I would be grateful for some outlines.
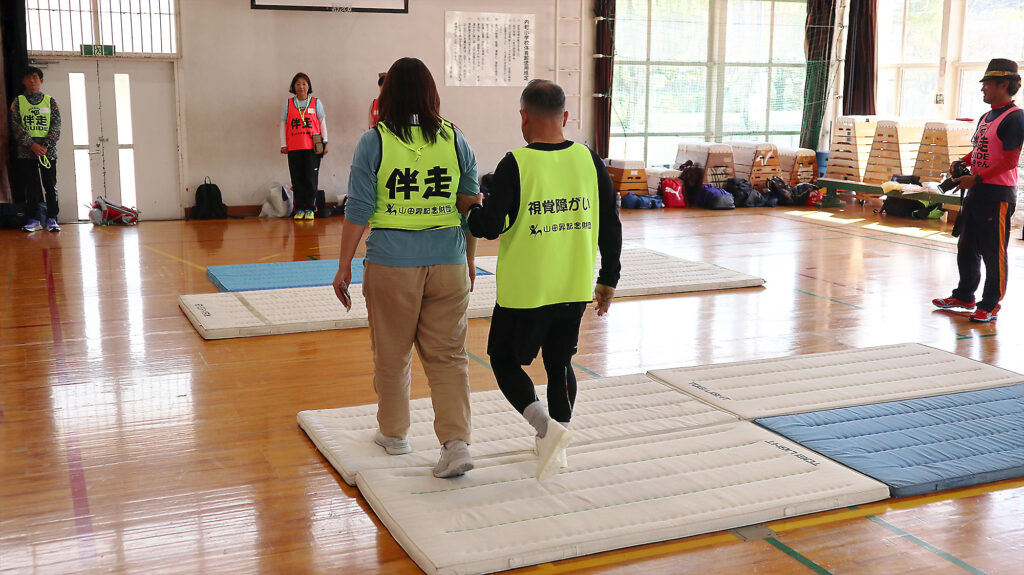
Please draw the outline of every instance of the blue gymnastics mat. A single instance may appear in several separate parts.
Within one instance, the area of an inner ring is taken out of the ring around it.
[[[230,292],[325,286],[331,284],[337,272],[339,259],[297,261],[214,266],[207,266],[207,277],[223,292]],[[363,258],[354,258],[352,262],[352,283],[361,283],[363,274]],[[477,267],[477,276],[491,274]]]
[[[844,465],[887,484],[893,497],[910,496],[1024,476],[1024,383],[1012,386],[830,410],[756,419],[758,424]]]

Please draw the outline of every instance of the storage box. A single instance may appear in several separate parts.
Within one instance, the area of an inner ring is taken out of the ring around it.
[[[612,167],[608,167],[608,171],[613,181],[613,182],[626,183],[640,182],[646,186],[646,173],[644,169],[640,168],[641,169],[632,168],[628,169]]]

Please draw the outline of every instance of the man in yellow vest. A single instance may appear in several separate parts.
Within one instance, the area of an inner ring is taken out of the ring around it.
[[[60,136],[61,125],[60,112],[54,99],[42,93],[43,71],[35,67],[28,67],[23,77],[25,93],[17,97],[11,106],[10,127],[17,149],[19,185],[23,190],[26,204],[27,221],[22,229],[27,232],[35,232],[45,228],[54,232],[61,231],[56,219],[59,211],[56,184],[57,141]]]
[[[469,198],[459,198],[466,210],[470,231],[475,237],[501,238],[497,267],[497,300],[489,333],[488,350],[496,380],[504,395],[535,429],[538,458],[537,479],[544,480],[566,465],[565,449],[572,437],[568,427],[576,394],[576,381],[570,359],[576,352],[581,318],[596,294],[598,316],[607,313],[620,274],[621,228],[613,185],[603,162],[586,146],[564,139],[563,130],[569,114],[564,110],[565,94],[555,82],[533,79],[521,94],[521,130],[528,145],[507,154],[497,166],[489,195],[482,205]],[[531,363],[541,350],[548,380],[547,409],[538,401],[532,381],[522,367]],[[594,271],[598,250],[602,257],[595,290]]]

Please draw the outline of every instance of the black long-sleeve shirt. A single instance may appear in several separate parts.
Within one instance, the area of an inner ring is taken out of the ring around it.
[[[483,205],[472,209],[468,218],[468,226],[473,236],[496,239],[516,221],[520,205],[521,191],[519,168],[514,156],[509,152],[499,163],[494,173],[493,183]],[[601,262],[597,283],[615,288],[620,277],[621,267],[620,261],[622,238],[622,229],[618,211],[617,198],[611,179],[602,160],[591,150],[598,182],[599,221],[598,246],[601,256]],[[528,148],[541,151],[557,151],[566,149],[573,145],[573,141],[566,141],[559,144],[540,143],[528,144]]]

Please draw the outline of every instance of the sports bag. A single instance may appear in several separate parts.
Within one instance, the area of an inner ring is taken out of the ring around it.
[[[0,228],[16,229],[24,225],[26,217],[26,205],[23,203],[0,203]]]
[[[793,196],[793,189],[789,186],[779,176],[774,176],[768,180],[768,196],[773,197],[777,199],[777,205],[788,206],[792,206],[795,202]]]
[[[206,177],[203,183],[196,190],[196,201],[191,212],[191,219],[223,219],[227,217],[227,206],[223,204],[221,191],[217,185],[212,183],[210,178]]]
[[[631,192],[622,196],[621,201],[621,207],[625,209],[656,209],[664,207],[661,199],[656,196],[648,195],[641,195]]]
[[[735,209],[735,202],[733,196],[725,190],[706,184],[696,193],[696,204],[701,207],[714,210],[731,209]]]
[[[134,225],[138,223],[140,212],[134,208],[130,208],[111,202],[101,196],[96,198],[90,207],[89,218],[94,225],[101,226],[114,224],[123,225]]]

